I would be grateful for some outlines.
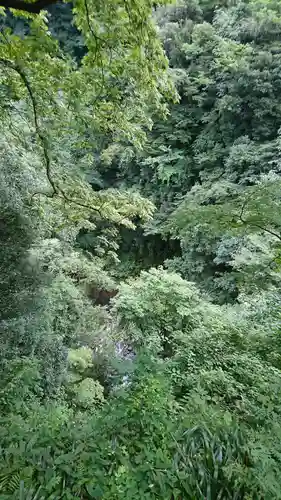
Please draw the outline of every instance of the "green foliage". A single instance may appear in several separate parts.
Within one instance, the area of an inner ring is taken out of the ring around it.
[[[280,26],[280,6],[275,2],[223,2],[215,5],[211,2],[195,1],[168,6],[159,10],[156,15],[162,39],[170,62],[171,72],[181,98],[180,103],[173,106],[167,121],[156,122],[143,152],[134,154],[126,148],[118,152],[113,160],[112,170],[119,168],[119,176],[126,184],[139,186],[142,193],[154,201],[158,209],[153,222],[148,222],[146,233],[157,238],[176,238],[180,241],[182,256],[169,257],[165,264],[188,280],[195,281],[219,303],[234,302],[249,280],[249,273],[254,273],[248,291],[262,283],[267,286],[275,282],[275,275],[266,271],[269,253],[276,257],[275,239],[271,241],[263,253],[260,248],[254,249],[252,234],[269,236],[271,231],[280,236],[278,216],[278,189],[280,166],[280,90],[279,86],[280,58],[279,44]],[[234,265],[242,250],[252,254],[254,259],[263,260],[264,272],[259,276],[254,269],[250,270]],[[152,251],[151,265],[159,264]],[[246,210],[241,211],[244,203]]]
[[[166,350],[173,337],[184,328],[192,328],[197,321],[196,313],[190,313],[198,302],[198,292],[192,283],[188,283],[181,279],[179,275],[171,274],[160,269],[152,269],[148,272],[142,272],[139,278],[127,281],[128,283],[121,284],[119,294],[115,299],[114,306],[120,322],[120,326],[126,325],[126,336],[128,336],[128,341],[137,347],[145,346],[157,351],[161,350],[164,345]]]
[[[21,439],[21,454],[16,453],[16,449],[7,450],[7,457],[14,467],[13,478],[21,465],[19,476],[26,482],[27,488],[32,476],[35,491],[41,483],[40,492],[42,496],[73,498],[77,495],[85,495],[89,498],[130,498],[134,495],[139,495],[143,498],[170,498],[172,494],[178,498],[183,494],[188,498],[201,498],[201,492],[218,492],[222,486],[225,493],[245,467],[243,460],[247,455],[238,432],[229,435],[230,427],[214,436],[205,428],[197,427],[186,433],[180,412],[172,398],[167,384],[161,375],[161,366],[152,362],[145,356],[140,358],[129,389],[111,400],[98,417],[76,422],[75,428],[64,424],[65,414],[58,421],[55,412],[46,416],[44,424],[36,429],[36,410],[33,408],[33,415],[29,420],[23,436],[19,423],[13,423],[14,439]],[[2,482],[4,489],[9,483],[9,488],[16,490],[17,486],[6,474],[6,480]],[[205,474],[196,485],[197,468],[205,470]],[[48,451],[42,448],[47,439],[49,443],[52,436],[53,442]],[[28,443],[28,434],[33,436],[33,449]],[[224,469],[232,464],[235,469],[224,474]],[[44,467],[40,466],[38,460],[43,452]],[[194,477],[194,490],[189,494]],[[244,483],[241,476],[240,483]]]
[[[94,404],[98,404],[104,401],[103,392],[103,388],[100,383],[87,375],[93,366],[93,353],[91,349],[83,347],[76,349],[70,349],[68,352],[68,361],[69,369],[66,380],[66,386],[71,398],[71,403],[80,407],[88,409],[93,408]]]
[[[270,0],[240,2],[184,1],[168,6],[163,0],[152,16],[152,0],[77,1],[73,4],[55,5],[40,14],[1,9],[0,60],[1,133],[0,214],[1,249],[0,344],[0,498],[6,500],[110,499],[189,500],[281,498],[280,401],[281,373],[280,326],[280,47],[280,3]],[[177,99],[173,79],[182,100],[173,106],[165,123],[158,117],[167,115],[167,98]],[[161,38],[170,63],[165,56],[158,34]],[[101,293],[107,300],[97,301]]]

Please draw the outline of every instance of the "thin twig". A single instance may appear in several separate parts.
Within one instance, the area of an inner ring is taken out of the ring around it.
[[[63,198],[63,199],[69,203],[71,203],[86,209],[97,212],[102,218],[102,215],[99,209],[91,206],[92,205],[85,204],[76,200],[73,200],[70,198],[68,196],[61,187],[60,187],[59,191]]]

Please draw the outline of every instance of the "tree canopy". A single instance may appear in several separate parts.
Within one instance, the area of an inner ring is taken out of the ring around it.
[[[2,0],[0,11],[0,289],[0,498],[4,500],[144,499],[183,500],[281,499],[280,424],[281,351],[280,346],[280,135],[281,125],[280,60],[281,4],[274,0],[179,0],[175,2],[144,0],[79,0],[72,2]]]

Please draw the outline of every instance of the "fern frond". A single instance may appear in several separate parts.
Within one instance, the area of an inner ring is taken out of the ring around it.
[[[20,483],[20,475],[18,471],[11,471],[13,472],[8,472],[0,476],[0,492],[14,493],[15,491],[19,489]]]

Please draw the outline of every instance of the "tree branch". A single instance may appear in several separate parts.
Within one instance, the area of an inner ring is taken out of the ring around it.
[[[265,232],[266,233],[271,235],[277,238],[281,241],[281,235],[272,230],[265,227],[255,222],[248,221],[244,219],[244,212],[246,208],[246,206],[249,201],[250,197],[248,199],[246,198],[242,204],[240,213],[238,217],[241,222],[246,225],[251,225],[249,226],[255,227]]]
[[[28,92],[32,105],[34,120],[34,124],[37,136],[40,140],[43,150],[46,168],[46,174],[49,182],[52,187],[53,192],[51,196],[54,196],[58,191],[58,190],[51,176],[51,163],[48,148],[47,142],[45,137],[42,133],[40,128],[37,111],[37,106],[36,99],[34,95],[30,84],[28,79],[26,75],[19,65],[16,64],[11,61],[6,59],[0,58],[0,63],[1,63],[17,72],[24,84]]]
[[[20,10],[27,12],[36,14],[40,13],[41,10],[43,10],[50,5],[57,3],[58,0],[37,0],[33,3],[29,3],[22,0],[0,0],[0,6],[11,9]]]
[[[102,218],[102,215],[99,209],[90,205],[69,198],[62,188],[56,184],[51,175],[51,162],[48,149],[48,144],[46,139],[41,130],[38,117],[37,106],[37,102],[32,90],[30,83],[25,73],[21,67],[17,64],[7,59],[0,58],[0,65],[1,63],[5,66],[15,71],[20,77],[24,85],[28,92],[32,105],[34,121],[35,130],[38,137],[41,143],[43,151],[45,161],[46,171],[47,178],[52,188],[52,194],[40,193],[33,193],[32,197],[38,194],[44,195],[52,199],[56,194],[60,196],[67,202],[85,208],[89,210],[98,213]]]

